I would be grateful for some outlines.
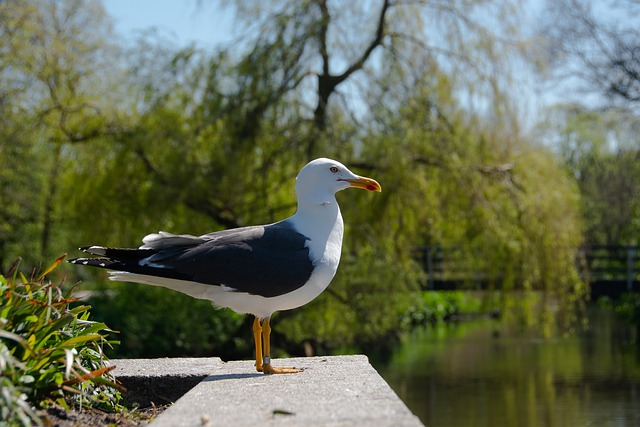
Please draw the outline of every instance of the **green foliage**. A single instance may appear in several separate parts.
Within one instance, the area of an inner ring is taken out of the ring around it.
[[[3,188],[0,211],[3,223],[0,227],[0,264],[16,258],[17,254],[25,254],[25,261],[35,266],[39,259],[48,257],[59,249],[55,242],[64,232],[57,226],[64,202],[59,198],[60,176],[70,157],[64,147],[96,141],[126,124],[126,119],[118,120],[115,100],[123,86],[111,71],[117,68],[117,50],[109,42],[111,35],[101,3],[96,0],[79,0],[68,2],[45,0],[9,0],[0,2],[0,93],[0,154],[0,184]],[[1,264],[0,269],[8,266]]]
[[[616,313],[620,315],[624,319],[629,322],[636,325],[640,325],[640,294],[636,293],[625,293],[617,300],[613,300],[606,298],[602,298],[597,302],[602,306],[610,308],[613,307]]]
[[[3,373],[0,377],[0,384],[2,391],[0,398],[0,420],[3,424],[28,426],[35,425],[42,425],[39,416],[28,400],[23,387],[16,386],[9,375],[5,374],[8,370],[12,370],[20,366],[20,362],[11,356],[7,347],[4,342],[0,342],[0,367]]]
[[[360,247],[356,255],[343,257],[340,268],[334,280],[327,290],[316,300],[301,309],[279,315],[273,325],[275,331],[298,343],[305,342],[315,347],[316,352],[330,352],[342,348],[370,349],[374,347],[385,347],[393,343],[400,333],[400,312],[408,303],[415,289],[410,287],[416,284],[420,274],[410,258],[401,263],[399,259],[377,245],[373,244]]]
[[[586,228],[585,239],[591,245],[638,245],[640,232],[640,144],[638,129],[640,124],[638,116],[628,111],[620,110],[599,111],[576,105],[559,105],[550,111],[549,117],[540,127],[545,130],[545,137],[550,140],[559,151],[565,166],[577,181],[581,196],[581,209]]]
[[[59,286],[46,282],[44,277],[59,265],[64,257],[60,258],[35,280],[29,281],[16,270],[11,278],[0,277],[0,292],[2,296],[0,303],[0,361],[2,389],[2,421],[24,425],[41,424],[32,406],[41,407],[54,403],[70,408],[96,407],[112,411],[120,409],[120,395],[103,352],[103,347],[112,344],[107,338],[112,331],[103,323],[90,320],[90,307],[83,304],[70,309],[70,304],[75,301],[70,292],[64,293]]]
[[[249,326],[243,327],[245,317],[228,310],[215,309],[209,301],[197,300],[174,291],[144,285],[127,283],[120,286],[116,285],[95,292],[88,302],[93,306],[93,317],[102,321],[121,331],[119,337],[121,343],[108,353],[113,357],[177,357],[181,356],[202,357],[218,356],[223,358],[242,357],[252,353],[253,345]],[[245,340],[238,339],[245,334]]]
[[[18,117],[0,106],[2,113],[0,117],[0,132],[3,136],[0,140],[0,205],[0,262],[0,272],[19,253],[26,254],[24,262],[30,265],[36,265],[39,259],[40,249],[39,241],[42,230],[41,224],[38,220],[41,214],[40,198],[43,173],[31,165],[42,163],[44,157],[37,136],[22,127]]]
[[[388,183],[389,192],[375,211],[386,229],[374,235],[387,236],[397,242],[396,252],[426,244],[459,249],[455,263],[458,270],[481,273],[495,290],[519,292],[502,292],[504,312],[519,317],[521,321],[549,336],[559,319],[562,327],[570,326],[575,320],[575,307],[586,295],[587,289],[579,276],[575,262],[575,249],[582,243],[582,229],[577,188],[551,151],[542,146],[520,138],[497,126],[479,133],[477,125],[470,121],[451,98],[448,88],[451,83],[447,78],[420,77],[412,86],[423,88],[424,92],[415,91],[399,112],[380,110],[381,120],[387,123],[385,139],[376,139],[372,134],[369,152],[378,169],[386,172],[380,180]],[[539,305],[529,303],[537,298],[531,293],[541,291],[549,297]],[[399,91],[393,91],[386,96],[398,97]]]
[[[402,322],[407,329],[428,323],[433,323],[447,321],[467,315],[479,315],[487,310],[483,305],[482,299],[465,291],[426,291],[420,293],[418,298],[415,299],[403,315]]]
[[[10,117],[37,134],[26,132],[14,150],[19,159],[39,162],[25,178],[18,164],[0,157],[0,184],[17,193],[24,179],[35,195],[21,205],[0,204],[0,215],[10,217],[9,226],[0,225],[0,263],[21,247],[46,253],[91,244],[136,246],[145,232],[164,231],[199,234],[224,228],[280,220],[295,211],[293,184],[297,172],[312,156],[336,157],[358,173],[376,178],[383,186],[382,194],[349,191],[339,195],[346,227],[341,267],[329,290],[306,308],[282,315],[273,328],[291,342],[314,341],[323,350],[375,344],[402,331],[402,314],[425,279],[421,266],[414,259],[414,248],[426,244],[461,248],[460,261],[466,269],[485,272],[496,289],[521,293],[502,292],[504,309],[524,318],[524,324],[549,324],[551,316],[570,312],[585,293],[570,250],[582,242],[577,190],[550,150],[520,135],[515,103],[500,76],[507,61],[507,33],[517,28],[508,3],[475,1],[443,8],[390,2],[382,26],[369,28],[381,10],[356,4],[335,4],[323,11],[322,2],[291,3],[270,11],[271,4],[244,2],[239,11],[255,8],[258,33],[229,48],[210,53],[192,47],[179,49],[164,41],[146,37],[123,58],[114,47],[98,3],[86,0],[63,6],[52,0],[0,3],[1,29],[11,47],[0,60],[0,79],[38,83],[24,88],[24,97],[1,96],[3,109],[25,113]],[[249,348],[227,343],[236,332],[241,319],[166,291],[119,285],[93,300],[94,311],[124,332],[122,355],[208,354]],[[503,34],[475,19],[486,3],[504,19]],[[65,272],[87,284],[105,280],[100,274],[65,265]],[[480,113],[459,100],[478,97],[485,106]],[[538,291],[548,296],[537,305],[520,296]],[[322,75],[327,105],[315,102]],[[33,229],[20,228],[26,217],[38,218]],[[352,64],[347,75],[335,74],[341,63]],[[377,29],[381,35],[378,45],[367,47]],[[432,38],[434,28],[443,28],[443,38]],[[46,62],[47,52],[61,61]],[[47,89],[48,81],[62,82]],[[0,128],[7,135],[12,126]]]

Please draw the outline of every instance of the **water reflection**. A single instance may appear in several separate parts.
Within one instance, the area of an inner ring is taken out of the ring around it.
[[[543,340],[498,334],[496,321],[487,320],[429,327],[414,332],[395,353],[389,363],[377,368],[398,394],[427,427],[565,426],[640,426],[640,352],[636,342],[636,329],[616,319],[612,312],[602,309],[592,309],[589,330],[570,338]]]

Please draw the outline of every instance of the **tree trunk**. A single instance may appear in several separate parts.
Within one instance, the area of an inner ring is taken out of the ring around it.
[[[41,259],[45,259],[49,255],[48,253],[53,225],[54,219],[54,203],[58,185],[58,179],[62,145],[56,142],[54,150],[53,162],[49,176],[48,188],[44,206],[43,217],[43,225],[41,239]]]

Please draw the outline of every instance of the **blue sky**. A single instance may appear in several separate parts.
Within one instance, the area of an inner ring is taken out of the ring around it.
[[[218,3],[212,4],[206,1],[188,0],[184,1],[166,0],[105,0],[103,3],[106,10],[112,19],[115,30],[127,40],[134,38],[142,31],[155,27],[166,35],[174,36],[178,45],[185,45],[194,41],[204,47],[212,47],[220,42],[229,41],[234,34],[230,24],[233,20],[233,12],[227,8],[223,10]]]

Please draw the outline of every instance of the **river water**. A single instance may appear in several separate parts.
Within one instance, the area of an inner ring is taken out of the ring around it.
[[[391,360],[375,366],[400,397],[427,427],[552,427],[597,426],[640,427],[640,347],[636,328],[619,320],[611,310],[593,307],[589,312],[589,329],[572,336],[545,340],[501,333],[498,321],[490,319],[424,327],[413,332],[393,354]]]

